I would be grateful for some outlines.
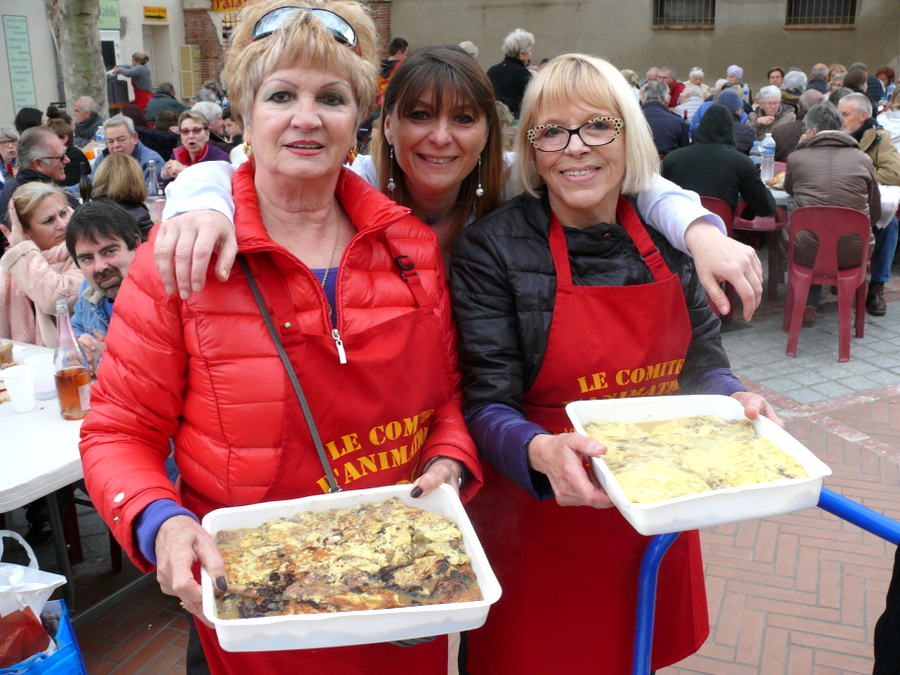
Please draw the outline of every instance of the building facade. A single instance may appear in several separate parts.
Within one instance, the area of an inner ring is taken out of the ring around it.
[[[746,81],[756,90],[765,83],[766,72],[773,66],[802,68],[806,73],[815,62],[850,64],[862,60],[872,72],[886,64],[900,72],[900,0],[642,0],[634,4],[607,0],[372,0],[368,3],[384,50],[392,36],[405,37],[413,48],[428,44],[472,41],[479,46],[479,62],[486,68],[502,59],[502,39],[512,28],[523,27],[537,35],[533,61],[575,50],[604,56],[620,67],[643,73],[651,66],[672,65],[683,79],[694,65],[704,68],[707,83],[713,84],[732,63],[743,67]],[[105,67],[130,63],[132,52],[148,52],[154,86],[163,81],[172,82],[181,100],[194,96],[204,80],[220,78],[228,36],[244,0],[143,0],[99,0],[101,17],[100,34]],[[42,109],[65,98],[43,1],[0,0],[4,46],[0,53],[0,123],[11,122],[19,108],[26,106]],[[112,104],[133,95],[126,78],[119,77],[120,84],[109,89]],[[808,15],[813,10],[823,12],[822,16]]]

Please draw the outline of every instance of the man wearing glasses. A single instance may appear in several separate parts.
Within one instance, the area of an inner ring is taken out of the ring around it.
[[[161,178],[161,172],[164,162],[161,156],[156,152],[140,142],[132,120],[124,115],[118,114],[105,121],[103,125],[105,130],[106,148],[98,159],[94,167],[94,173],[105,158],[111,153],[117,153],[130,154],[140,165],[144,173],[145,183],[149,180],[148,164],[152,159],[156,164],[157,179]]]
[[[19,171],[17,175],[6,183],[0,195],[0,222],[8,224],[8,206],[11,196],[19,186],[35,181],[50,183],[63,180],[65,176],[65,166],[69,162],[64,144],[54,131],[46,127],[33,127],[23,131],[18,144],[18,157]],[[64,191],[72,207],[76,208],[80,203],[70,192]],[[5,249],[5,238],[2,243]]]

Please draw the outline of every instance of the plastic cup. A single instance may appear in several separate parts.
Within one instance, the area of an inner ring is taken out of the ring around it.
[[[23,362],[34,367],[34,392],[36,400],[49,400],[55,398],[57,394],[56,389],[54,365],[53,364],[53,354],[41,354],[27,357]]]
[[[3,370],[3,376],[10,399],[13,411],[17,413],[26,413],[32,411],[35,407],[34,384],[34,366],[28,365],[20,365]]]

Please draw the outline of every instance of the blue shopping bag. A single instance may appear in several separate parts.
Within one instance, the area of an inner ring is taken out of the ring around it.
[[[88,675],[85,666],[69,615],[64,600],[46,602],[42,611],[42,616],[49,614],[54,617],[58,617],[58,629],[53,637],[58,647],[54,653],[50,654],[43,652],[35,655],[9,668],[0,669],[0,675]]]

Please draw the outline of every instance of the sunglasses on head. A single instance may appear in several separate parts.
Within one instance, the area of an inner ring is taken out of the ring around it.
[[[348,45],[356,54],[360,54],[358,39],[355,31],[345,19],[332,11],[325,9],[289,6],[274,9],[263,16],[255,24],[252,36],[253,41],[267,37],[283,26],[291,19],[301,12],[307,12],[316,17],[338,42]]]

